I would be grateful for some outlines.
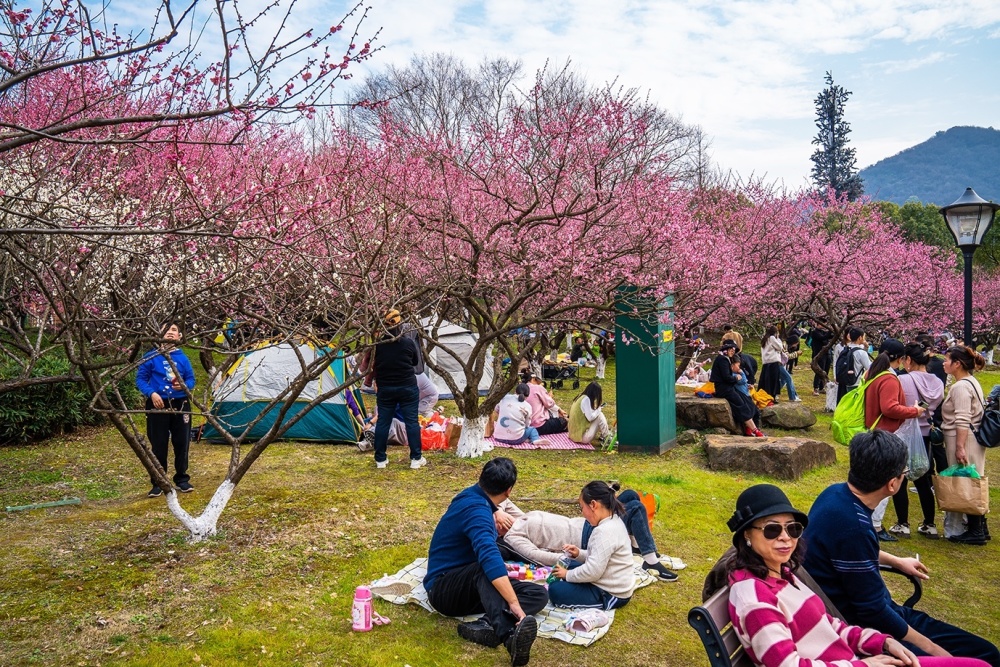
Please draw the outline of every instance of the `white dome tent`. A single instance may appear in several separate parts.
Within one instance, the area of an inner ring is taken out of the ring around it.
[[[425,318],[420,322],[425,333],[435,341],[437,346],[426,355],[430,360],[450,376],[459,391],[463,391],[466,386],[465,373],[460,363],[445,350],[449,350],[464,361],[468,360],[478,340],[478,335],[468,329],[446,320],[441,320],[439,324],[435,318]],[[480,395],[486,395],[491,387],[494,377],[492,347],[487,352],[484,372],[478,388]],[[428,366],[424,370],[438,389],[440,399],[453,399],[454,395],[445,380]]]

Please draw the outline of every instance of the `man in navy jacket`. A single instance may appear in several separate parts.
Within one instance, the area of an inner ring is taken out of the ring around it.
[[[187,393],[195,387],[195,378],[192,366],[183,352],[176,344],[181,338],[180,328],[176,322],[171,322],[164,326],[162,337],[168,342],[147,353],[137,370],[136,381],[137,388],[146,397],[145,408],[148,412],[146,431],[154,454],[165,472],[168,464],[167,456],[168,446],[172,439],[175,461],[175,473],[173,480],[180,492],[190,492],[194,489],[187,474],[191,416]],[[156,481],[151,479],[152,487],[147,496],[155,498],[163,494]]]
[[[1000,651],[988,641],[918,610],[895,604],[878,570],[881,563],[923,579],[928,579],[928,569],[917,558],[902,558],[880,550],[871,517],[874,509],[882,499],[894,495],[906,478],[908,454],[907,447],[895,434],[876,429],[855,435],[849,444],[850,466],[848,483],[831,485],[819,495],[809,511],[809,521],[803,537],[808,548],[803,565],[850,624],[872,628],[891,635],[919,656],[947,656],[978,658],[995,667],[1000,667]]]
[[[461,616],[485,612],[484,618],[474,622],[458,624],[458,634],[467,640],[493,648],[503,643],[510,654],[512,666],[528,665],[531,646],[537,633],[537,624],[533,616],[544,608],[548,601],[548,593],[542,585],[525,581],[511,581],[497,544],[498,535],[493,514],[509,496],[518,475],[513,461],[507,458],[495,458],[486,463],[476,485],[467,488],[455,496],[436,528],[431,540],[424,584],[430,604],[439,612],[448,616]]]

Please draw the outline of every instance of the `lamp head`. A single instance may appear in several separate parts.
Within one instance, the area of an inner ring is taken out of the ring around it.
[[[982,199],[970,186],[961,197],[951,204],[940,209],[940,213],[944,216],[949,230],[955,239],[958,248],[975,248],[979,246],[992,224],[996,211],[1000,209],[1000,205]]]

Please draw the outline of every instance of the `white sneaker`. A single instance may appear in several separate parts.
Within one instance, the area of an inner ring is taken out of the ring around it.
[[[682,570],[686,568],[686,564],[679,558],[677,558],[666,555],[659,554],[659,562],[669,569],[674,570]]]
[[[802,399],[798,397],[794,398],[796,399],[792,399],[792,402],[802,402]]]
[[[385,461],[376,461],[376,465],[378,469],[385,469],[387,466],[388,462],[387,458]]]
[[[898,523],[894,525],[889,529],[890,533],[897,535],[909,537],[911,533],[908,523]]]
[[[920,534],[926,537],[933,539],[937,539],[939,535],[935,525],[921,524],[917,529]]]
[[[421,457],[420,459],[416,460],[411,459],[410,464],[410,469],[418,469],[424,466],[428,463],[425,457]]]

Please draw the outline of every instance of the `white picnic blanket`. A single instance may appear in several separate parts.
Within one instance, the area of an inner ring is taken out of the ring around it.
[[[429,603],[422,581],[426,573],[426,558],[419,558],[394,574],[372,583],[374,595],[394,604],[414,603],[433,613],[438,613]],[[535,615],[538,625],[538,636],[563,641],[574,645],[589,646],[605,635],[614,621],[615,611],[606,611],[610,622],[606,625],[587,632],[569,630],[569,625],[577,610],[553,606],[550,602],[541,612]],[[412,585],[412,590],[402,595],[382,594],[378,592],[378,585],[388,580],[394,580]],[[634,567],[637,589],[651,585],[656,579],[641,568],[642,559],[636,557]],[[470,621],[482,616],[478,614],[459,618],[462,621]]]

